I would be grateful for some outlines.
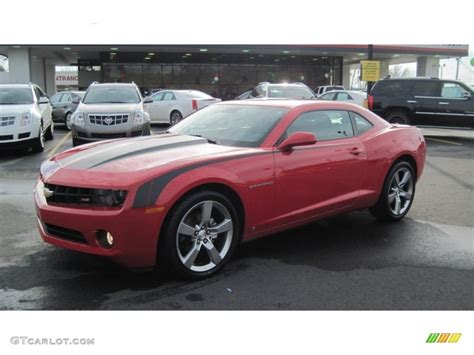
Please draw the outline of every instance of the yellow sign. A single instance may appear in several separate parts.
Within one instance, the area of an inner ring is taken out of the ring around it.
[[[365,61],[361,61],[361,70],[362,74],[361,76],[361,80],[364,81],[374,82],[379,80],[380,78],[380,61],[375,61],[363,60]]]

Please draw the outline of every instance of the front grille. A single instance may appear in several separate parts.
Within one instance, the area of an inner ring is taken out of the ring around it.
[[[0,141],[12,140],[13,139],[13,135],[4,135],[0,136]]]
[[[44,227],[47,234],[63,239],[75,242],[84,244],[88,244],[87,240],[81,232],[74,230],[54,225],[50,224],[44,223]]]
[[[142,135],[142,131],[141,130],[139,131],[133,131],[131,134],[132,138],[133,137],[141,136]]]
[[[91,124],[110,126],[118,125],[127,123],[128,121],[129,114],[89,114],[88,116]]]
[[[49,184],[45,184],[45,189],[49,190],[45,192],[46,199],[49,204],[65,204],[89,206],[98,206],[117,207],[122,206],[126,196],[126,191],[121,190],[101,189],[86,188],[66,186]]]
[[[78,137],[88,138],[86,137],[88,137],[87,134],[79,131],[77,133]]]
[[[91,138],[105,139],[109,139],[120,138],[126,137],[127,134],[125,133],[91,133]]]
[[[29,131],[28,133],[23,133],[19,134],[18,138],[21,139],[28,138],[30,135]]]
[[[9,126],[13,125],[15,121],[15,116],[8,116],[6,117],[0,117],[0,127]]]

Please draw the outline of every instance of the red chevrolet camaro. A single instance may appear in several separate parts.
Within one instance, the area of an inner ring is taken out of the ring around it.
[[[416,183],[424,168],[426,145],[420,130],[416,127],[390,124],[367,110],[352,104],[336,102],[277,100],[251,100],[216,104],[195,113],[160,135],[114,140],[90,144],[65,151],[43,163],[35,191],[35,199],[40,233],[44,241],[57,246],[107,257],[127,267],[136,268],[163,267],[184,276],[198,278],[215,273],[228,261],[240,241],[267,235],[340,213],[366,208],[378,219],[392,221],[399,220],[407,214],[413,201]]]

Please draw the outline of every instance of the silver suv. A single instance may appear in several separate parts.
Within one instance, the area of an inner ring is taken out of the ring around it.
[[[133,83],[94,83],[89,86],[82,100],[76,99],[78,106],[72,117],[71,129],[72,133],[73,146],[84,143],[107,139],[141,136],[150,134],[150,120],[149,115],[144,109],[144,103],[147,103],[149,99],[143,99],[137,86]]]

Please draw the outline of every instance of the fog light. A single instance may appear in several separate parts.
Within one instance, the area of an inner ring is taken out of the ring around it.
[[[111,233],[104,230],[97,230],[96,233],[98,241],[101,246],[105,248],[111,248],[113,245],[114,240],[113,237]]]

